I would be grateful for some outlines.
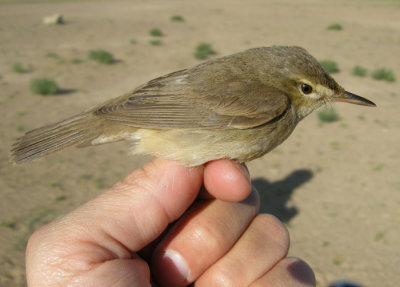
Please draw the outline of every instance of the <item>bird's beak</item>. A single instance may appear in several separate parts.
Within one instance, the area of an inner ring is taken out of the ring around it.
[[[332,101],[345,102],[360,105],[375,107],[377,105],[371,101],[370,101],[367,99],[354,94],[346,91],[343,92],[343,93],[336,95],[334,95],[331,99]]]

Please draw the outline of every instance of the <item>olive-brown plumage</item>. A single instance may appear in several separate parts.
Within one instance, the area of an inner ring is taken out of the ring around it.
[[[299,47],[274,46],[251,49],[240,53],[212,60],[191,68],[175,72],[155,79],[120,97],[109,100],[85,112],[60,122],[28,132],[15,143],[11,152],[13,162],[19,163],[40,157],[70,146],[83,146],[100,144],[122,140],[130,140],[134,142],[133,152],[150,154],[179,161],[186,165],[193,166],[218,158],[228,158],[246,161],[262,156],[281,143],[290,135],[299,121],[315,109],[329,101],[341,101],[370,106],[375,106],[372,102],[345,91],[329,76],[318,62],[305,50]]]

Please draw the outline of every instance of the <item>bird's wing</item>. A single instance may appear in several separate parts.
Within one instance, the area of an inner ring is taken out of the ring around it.
[[[289,107],[289,99],[284,93],[272,87],[263,85],[257,81],[252,81],[248,79],[240,79],[236,77],[225,79],[221,85],[218,79],[209,79],[204,83],[195,82],[185,69],[153,80],[124,96],[112,100],[95,109],[94,113],[98,116],[124,124],[136,127],[155,128],[199,128],[218,129],[227,127],[241,129],[252,128],[268,122],[281,115]]]

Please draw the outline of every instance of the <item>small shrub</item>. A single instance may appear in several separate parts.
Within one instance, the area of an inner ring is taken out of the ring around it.
[[[339,72],[339,70],[336,62],[329,60],[321,60],[320,63],[327,72],[330,73],[330,74]]]
[[[130,41],[130,45],[131,43],[133,45],[137,43],[137,40],[135,39],[130,39],[129,43]]]
[[[363,77],[365,77],[367,73],[367,69],[359,66],[355,66],[352,71],[352,74],[356,76]]]
[[[372,77],[377,80],[383,80],[387,82],[394,82],[395,80],[395,78],[392,70],[390,70],[383,68],[379,68],[381,69],[377,69],[372,73]]]
[[[175,15],[171,17],[171,21],[182,22],[184,21],[184,18],[182,16],[178,15]]]
[[[26,73],[27,71],[27,69],[23,67],[21,63],[18,62],[14,64],[13,67],[13,71],[17,73]]]
[[[160,46],[162,43],[162,41],[158,39],[153,39],[155,40],[150,40],[149,43],[154,46]]]
[[[195,58],[200,59],[200,60],[205,59],[210,55],[216,54],[216,52],[212,49],[211,44],[205,43],[200,43],[196,48],[196,50],[194,54]]]
[[[150,35],[153,36],[159,37],[163,36],[163,34],[161,30],[157,28],[153,28],[155,29],[151,29],[149,32]]]
[[[57,202],[66,200],[67,197],[64,195],[59,195],[55,197],[55,201],[57,201]]]
[[[330,142],[330,144],[331,148],[335,150],[339,150],[340,148],[340,143],[336,141],[334,141]],[[328,214],[332,217],[336,217],[336,213],[330,213],[332,214]]]
[[[339,116],[337,112],[332,108],[325,108],[318,112],[318,117],[321,122],[326,123],[337,121],[339,118]]]
[[[0,224],[0,226],[5,227],[11,229],[15,229],[16,225],[17,225],[17,221],[13,218],[10,218],[10,219],[2,221]]]
[[[327,27],[327,30],[335,30],[337,31],[342,30],[342,26],[340,24],[336,23],[332,24]]]
[[[18,124],[16,127],[17,131],[21,132],[25,130],[25,128],[22,124]]]
[[[59,59],[60,58],[59,55],[53,52],[50,52],[46,54],[46,57],[49,58]]]
[[[81,59],[77,58],[72,58],[70,62],[73,64],[82,64],[80,63],[85,62]]]
[[[89,52],[89,59],[96,61],[102,64],[112,64],[114,61],[113,55],[109,52],[102,49],[97,49],[99,50],[93,50]]]
[[[52,79],[42,78],[38,78],[40,79],[35,79],[31,81],[31,90],[34,94],[45,95],[53,95],[58,93],[59,89],[57,83]]]

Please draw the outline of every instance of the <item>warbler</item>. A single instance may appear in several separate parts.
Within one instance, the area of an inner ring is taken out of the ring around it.
[[[142,153],[178,161],[187,166],[196,166],[212,160],[223,158],[235,159],[244,162],[257,158],[267,153],[287,139],[299,122],[314,110],[328,102],[344,102],[367,106],[376,106],[373,102],[344,90],[304,48],[293,46],[275,46],[254,48],[235,54],[211,60],[190,68],[178,71],[156,78],[124,95],[107,101],[84,112],[59,122],[30,131],[16,141],[11,152],[11,160],[16,163],[21,163],[43,156],[70,146],[84,147],[124,140],[133,141],[133,153],[138,154]]]

